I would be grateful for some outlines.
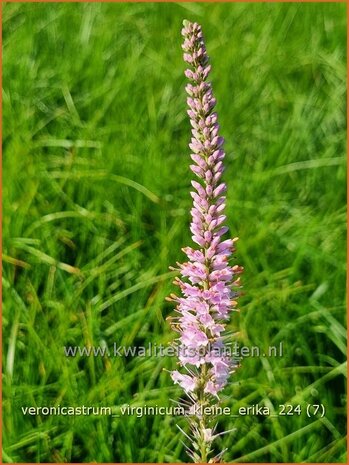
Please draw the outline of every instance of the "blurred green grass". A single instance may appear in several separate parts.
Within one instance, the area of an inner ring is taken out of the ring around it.
[[[226,139],[229,225],[233,236],[240,236],[236,261],[245,267],[241,316],[232,318],[231,330],[239,329],[239,344],[263,347],[284,343],[284,357],[246,358],[225,393],[223,402],[237,412],[240,406],[258,403],[277,409],[279,404],[325,404],[326,417],[310,419],[302,416],[220,418],[220,429],[237,427],[237,431],[220,438],[219,447],[227,447],[226,462],[346,462],[346,332],[345,328],[346,136],[346,6],[342,4],[207,4],[201,3],[165,4],[34,4],[3,4],[3,288],[4,376],[3,430],[4,462],[167,462],[188,461],[173,417],[23,417],[21,406],[74,405],[113,406],[117,413],[121,405],[168,405],[181,395],[162,368],[172,369],[176,361],[166,358],[65,358],[64,345],[122,345],[165,344],[174,338],[164,318],[174,310],[163,300],[173,289],[168,266],[184,258],[179,248],[191,242],[188,226],[190,172],[188,151],[189,125],[186,115],[180,30],[183,17],[202,23],[212,64],[212,77],[222,132]]]

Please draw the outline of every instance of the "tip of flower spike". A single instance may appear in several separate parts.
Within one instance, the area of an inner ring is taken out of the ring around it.
[[[190,25],[190,21],[186,20],[185,18],[182,23],[184,27],[188,27]]]

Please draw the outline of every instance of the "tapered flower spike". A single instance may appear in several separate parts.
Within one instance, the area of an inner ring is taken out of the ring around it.
[[[226,323],[232,311],[236,310],[239,282],[237,275],[242,272],[242,267],[229,265],[229,260],[235,249],[235,243],[237,239],[225,238],[229,228],[225,224],[226,185],[221,180],[224,169],[223,161],[225,156],[223,145],[224,140],[219,134],[217,114],[213,111],[216,101],[213,95],[211,83],[207,81],[210,67],[201,27],[196,23],[184,21],[182,30],[184,58],[189,67],[184,73],[190,82],[186,85],[188,112],[192,129],[192,137],[189,146],[192,152],[190,156],[194,163],[189,166],[197,179],[192,181],[193,190],[191,194],[193,201],[191,212],[192,221],[190,227],[196,248],[188,247],[182,249],[188,259],[185,263],[177,264],[181,277],[175,279],[175,284],[179,286],[181,293],[180,297],[173,294],[167,299],[175,302],[177,316],[170,319],[171,325],[179,334],[177,341],[179,352],[179,365],[183,368],[171,372],[172,381],[181,386],[190,401],[192,413],[189,417],[192,444],[186,449],[194,462],[213,462],[220,461],[222,452],[212,457],[214,439],[224,433],[213,434],[214,417],[202,413],[203,409],[217,403],[219,396],[235,366],[225,352],[224,340]]]

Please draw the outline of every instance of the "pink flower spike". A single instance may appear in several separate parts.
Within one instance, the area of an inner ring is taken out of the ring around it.
[[[188,114],[190,120],[192,137],[189,146],[194,164],[190,165],[190,170],[200,179],[191,181],[194,191],[189,192],[192,198],[190,229],[195,246],[182,248],[188,260],[181,264],[177,263],[180,276],[175,278],[174,283],[179,287],[180,295],[171,294],[168,300],[175,302],[177,316],[172,319],[174,329],[179,333],[176,342],[179,350],[178,359],[179,369],[171,372],[171,379],[182,388],[189,399],[190,411],[195,411],[194,407],[199,401],[206,405],[211,405],[219,400],[219,394],[227,384],[235,366],[225,352],[226,324],[232,312],[236,311],[237,287],[241,286],[238,276],[242,271],[242,267],[230,264],[236,239],[222,239],[229,230],[224,212],[226,199],[226,184],[221,180],[224,169],[224,138],[218,134],[220,130],[217,113],[212,110],[216,104],[211,83],[206,80],[211,69],[200,24],[184,21],[182,28],[184,60],[189,65],[184,74],[191,82],[186,85]],[[208,463],[215,461],[211,454],[213,441],[218,436],[210,426],[212,420],[209,416],[192,413],[191,420],[193,449],[192,456],[197,462]]]

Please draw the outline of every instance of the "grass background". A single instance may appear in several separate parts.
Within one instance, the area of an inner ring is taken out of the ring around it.
[[[3,433],[5,462],[165,462],[188,461],[175,423],[185,427],[185,421],[171,417],[23,417],[21,406],[81,405],[112,406],[116,414],[122,405],[168,405],[182,394],[162,368],[173,369],[176,361],[170,358],[120,358],[64,357],[64,345],[123,345],[166,344],[174,338],[165,319],[174,310],[163,298],[174,290],[168,266],[184,259],[180,248],[192,242],[188,230],[190,204],[189,127],[186,111],[180,30],[183,18],[199,21],[203,27],[212,64],[212,78],[227,155],[225,179],[229,186],[227,211],[232,235],[240,237],[236,261],[245,267],[241,316],[233,316],[230,328],[239,331],[238,344],[263,348],[284,343],[284,357],[245,358],[224,394],[223,404],[231,407],[236,415],[240,406],[265,405],[277,411],[280,404],[302,405],[303,414],[294,416],[220,418],[220,429],[236,427],[236,432],[220,437],[218,448],[227,447],[226,462],[345,462],[346,406],[345,253],[346,209],[345,180],[346,7],[342,4],[58,4],[3,4],[3,300]],[[308,404],[325,404],[326,416],[307,418],[303,408]]]

